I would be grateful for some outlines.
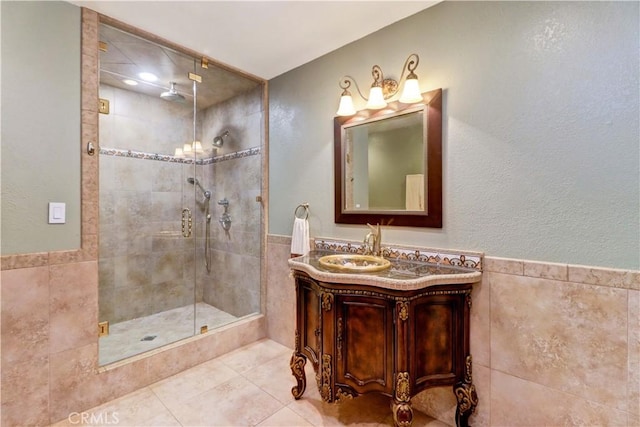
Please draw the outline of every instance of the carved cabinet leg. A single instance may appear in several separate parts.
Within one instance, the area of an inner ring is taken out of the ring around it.
[[[394,400],[392,407],[394,422],[395,427],[409,427],[412,425],[413,417],[413,411],[411,405],[410,400],[405,402],[398,402]]]
[[[307,360],[305,356],[299,353],[294,351],[291,358],[290,362],[290,366],[292,373],[298,383],[293,387],[291,391],[293,395],[296,400],[301,398],[306,388],[306,377],[304,368]]]
[[[456,427],[468,427],[468,419],[471,414],[473,414],[478,403],[478,398],[475,387],[472,382],[472,358],[469,354],[466,359],[465,368],[465,377],[463,381],[458,383],[454,386],[454,392],[457,400],[456,419]]]
[[[413,412],[410,400],[411,395],[410,392],[410,387],[409,372],[401,372],[396,374],[395,394],[392,406],[393,417],[395,426],[398,427],[409,427],[412,425],[413,417]]]

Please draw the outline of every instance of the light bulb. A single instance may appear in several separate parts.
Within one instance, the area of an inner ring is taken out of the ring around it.
[[[190,154],[192,151],[192,144],[188,143],[185,143],[183,146],[183,154]]]
[[[378,86],[372,86],[369,94],[369,98],[365,108],[370,109],[381,109],[387,106],[386,102],[383,95],[382,87]]]
[[[417,77],[413,78],[408,77],[405,82],[402,94],[399,100],[402,103],[407,104],[411,104],[423,101],[422,93],[421,94]]]
[[[142,72],[137,75],[142,79],[148,82],[154,82],[158,80],[157,76],[152,73],[148,72]]]
[[[347,93],[343,93],[340,99],[339,107],[336,113],[339,116],[350,116],[356,114],[356,110],[355,110],[352,98],[349,92],[344,91]]]
[[[194,141],[193,144],[193,151],[196,153],[203,153],[204,151],[202,145],[200,141]]]

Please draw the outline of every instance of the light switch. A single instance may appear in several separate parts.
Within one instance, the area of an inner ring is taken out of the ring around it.
[[[66,221],[66,204],[57,202],[49,202],[49,224],[64,224]]]

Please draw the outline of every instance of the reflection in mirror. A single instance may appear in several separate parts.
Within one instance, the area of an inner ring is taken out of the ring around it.
[[[423,103],[407,105],[396,102],[381,111],[364,110],[352,118],[336,117],[334,121],[335,151],[335,222],[340,223],[383,223],[401,226],[442,227],[441,150],[441,89],[423,94]]]
[[[343,141],[345,145],[345,212],[362,210],[367,211],[424,211],[424,170],[425,163],[423,141],[423,118],[424,106],[420,106],[417,111],[411,110],[387,117],[378,118],[343,126]]]

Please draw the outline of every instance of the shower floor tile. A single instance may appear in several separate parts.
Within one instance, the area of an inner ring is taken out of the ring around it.
[[[315,385],[315,375],[310,363],[306,364],[307,388],[301,400],[294,400],[290,391],[295,382],[289,367],[289,360],[292,350],[269,339],[263,339],[204,363],[100,406],[84,411],[91,420],[102,421],[91,425],[99,426],[116,425],[122,426],[151,427],[169,426],[194,427],[224,426],[228,427],[253,426],[267,427],[282,426],[300,427],[305,426],[333,426],[372,427],[393,426],[393,419],[389,407],[389,398],[375,394],[364,395],[340,404],[328,404],[322,401]],[[413,426],[444,427],[449,425],[435,420],[415,410]],[[78,420],[72,417],[55,424],[51,427],[68,427],[78,425]]]
[[[99,339],[99,356],[100,366],[151,350],[170,343],[186,338],[199,333],[200,327],[206,325],[210,330],[236,321],[238,318],[205,303],[197,303],[194,316],[193,304],[186,306],[123,322],[110,325],[110,334]]]

